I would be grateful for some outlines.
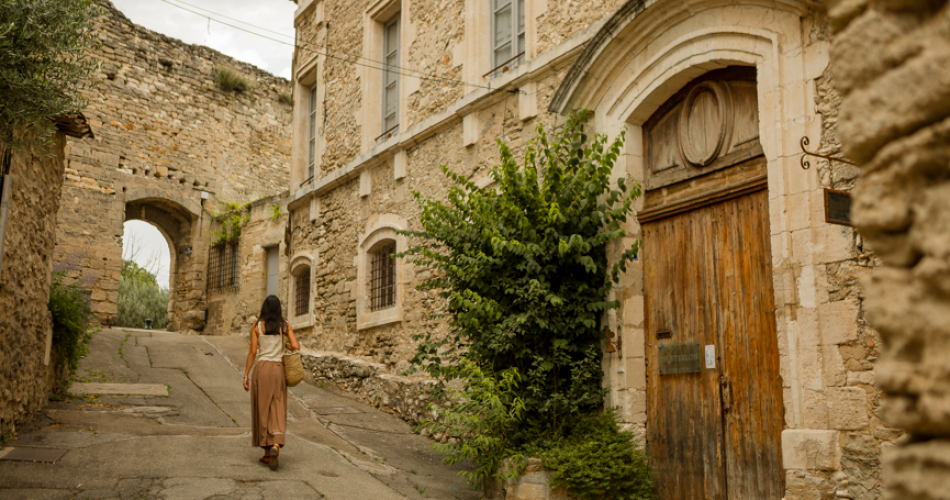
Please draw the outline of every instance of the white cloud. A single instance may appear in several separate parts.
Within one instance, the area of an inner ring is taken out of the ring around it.
[[[208,19],[181,9],[159,0],[113,0],[114,5],[133,22],[154,31],[194,44],[205,45],[237,59],[257,66],[273,74],[289,78],[293,47],[279,43],[212,21],[209,28]],[[195,6],[289,36],[288,38],[249,27],[248,29],[275,39],[286,39],[288,43],[293,43],[293,16],[296,6],[293,2],[285,0],[272,0],[264,3],[259,0],[181,0]],[[212,14],[211,16],[230,24],[244,27],[244,25]],[[184,8],[199,12],[203,12],[199,9],[181,3]]]

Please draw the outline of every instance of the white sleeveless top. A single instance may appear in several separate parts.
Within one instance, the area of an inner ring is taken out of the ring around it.
[[[265,331],[263,322],[258,322],[258,348],[256,356],[256,361],[263,361],[282,362],[282,357],[284,349],[283,335],[265,335],[264,332]]]

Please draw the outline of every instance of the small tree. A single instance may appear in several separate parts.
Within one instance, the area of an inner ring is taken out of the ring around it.
[[[160,329],[166,328],[168,322],[167,310],[169,301],[169,289],[160,287],[155,276],[149,271],[128,260],[123,260],[117,304],[117,325],[126,327],[144,328],[146,319],[153,319],[153,328]]]
[[[89,78],[98,67],[99,61],[89,54],[98,45],[98,36],[93,29],[93,19],[102,12],[96,0],[0,0],[0,143],[18,150],[36,141],[50,141],[54,131],[53,117],[61,114],[81,111],[88,103],[80,91],[89,87]]]
[[[605,478],[611,469],[628,484],[637,483],[648,491],[653,487],[643,454],[631,444],[632,435],[620,433],[611,413],[601,414],[604,398],[601,345],[605,337],[604,313],[619,306],[608,294],[638,250],[638,241],[617,256],[616,262],[608,262],[608,245],[627,236],[622,227],[641,193],[640,185],[620,177],[614,185],[610,175],[623,146],[624,132],[610,142],[604,134],[590,140],[585,131],[587,112],[582,110],[568,120],[563,129],[550,138],[540,125],[537,138],[526,147],[524,164],[520,166],[505,142],[499,141],[502,165],[491,170],[495,186],[481,188],[443,166],[442,170],[453,183],[444,202],[414,194],[422,210],[422,231],[404,232],[423,242],[404,253],[416,264],[435,270],[434,277],[419,288],[438,291],[445,300],[451,333],[441,338],[429,333],[421,335],[414,363],[441,381],[462,378],[467,390],[454,393],[455,403],[448,409],[432,407],[441,420],[428,425],[459,440],[444,447],[450,462],[471,458],[481,467],[470,477],[474,486],[492,475],[506,474],[496,466],[509,457],[522,464],[525,454],[545,457],[547,463],[564,466],[564,471],[590,466]],[[579,432],[595,442],[627,443],[626,447],[595,464],[590,454],[551,455],[555,449],[575,450]],[[650,498],[619,493],[610,488],[596,492],[581,482],[563,481],[574,493],[586,498]]]

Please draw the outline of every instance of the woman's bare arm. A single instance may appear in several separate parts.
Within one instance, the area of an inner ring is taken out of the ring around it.
[[[290,348],[295,351],[299,350],[300,346],[298,341],[294,334],[293,330],[289,323],[287,325],[287,335],[290,342]]]
[[[245,368],[244,373],[244,384],[245,390],[249,390],[248,375],[253,365],[256,355],[258,347],[258,331],[257,322],[252,327],[250,341],[250,346]]]

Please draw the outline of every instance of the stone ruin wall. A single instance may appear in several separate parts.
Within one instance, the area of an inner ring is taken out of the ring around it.
[[[96,139],[69,139],[66,148],[66,176],[58,222],[58,260],[81,260],[81,270],[76,273],[94,281],[92,298],[96,312],[105,323],[115,322],[122,249],[123,224],[127,219],[142,218],[159,226],[168,238],[172,251],[172,329],[200,331],[204,326],[206,264],[212,219],[208,211],[220,210],[223,202],[246,202],[287,190],[289,175],[291,105],[280,103],[279,94],[291,90],[287,81],[205,47],[187,44],[133,24],[106,0],[102,2],[108,13],[97,22],[103,46],[95,55],[102,60],[99,87],[88,94],[90,104],[86,112]],[[214,71],[217,66],[233,67],[257,86],[252,92],[223,91],[214,85]],[[210,198],[202,202],[202,192]]]
[[[57,133],[51,155],[13,154],[9,177],[3,182],[10,183],[10,194],[5,227],[2,261],[0,269],[0,376],[0,436],[15,432],[16,425],[29,420],[46,405],[49,396],[62,380],[63,374],[56,371],[62,366],[55,349],[51,349],[52,316],[47,307],[53,266],[53,250],[57,236],[55,232],[55,215],[60,202],[60,193],[63,182],[63,150],[66,137]]]
[[[950,284],[950,87],[950,3],[940,0],[854,0],[829,2],[832,29],[836,32],[831,55],[832,72],[842,97],[839,129],[844,155],[860,164],[860,177],[855,188],[854,220],[861,234],[880,261],[880,266],[862,279],[867,316],[883,340],[875,384],[885,393],[879,417],[888,425],[902,429],[909,435],[897,445],[884,448],[885,499],[950,500]]]

